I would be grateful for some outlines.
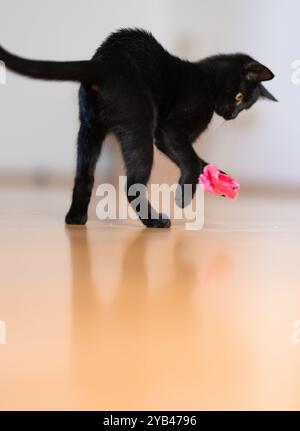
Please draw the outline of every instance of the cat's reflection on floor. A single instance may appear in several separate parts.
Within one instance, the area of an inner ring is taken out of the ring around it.
[[[155,231],[142,230],[126,243],[122,252],[121,269],[121,277],[115,297],[109,308],[101,302],[101,254],[97,262],[97,283],[92,279],[91,246],[87,228],[71,228],[66,229],[70,245],[72,276],[72,336],[71,340],[72,378],[75,390],[86,408],[121,408],[125,398],[127,407],[136,408],[138,400],[146,400],[157,392],[164,398],[163,390],[164,384],[168,384],[168,393],[178,393],[178,386],[183,390],[193,387],[197,390],[194,372],[201,373],[201,362],[204,352],[199,334],[201,334],[202,317],[194,297],[196,289],[200,289],[197,264],[198,260],[186,255],[186,251],[190,245],[191,237],[186,235],[170,238],[169,233],[159,237],[162,253],[161,259],[165,258],[164,253],[171,248],[171,267],[167,272],[169,278],[164,277],[152,294],[149,287],[151,260],[158,258],[148,253],[155,236]],[[116,260],[112,263],[111,272],[115,270]],[[103,276],[103,284],[108,281]]]

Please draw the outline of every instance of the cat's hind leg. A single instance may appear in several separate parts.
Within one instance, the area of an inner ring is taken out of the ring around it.
[[[82,87],[80,90],[80,117],[81,123],[78,135],[77,146],[77,163],[76,174],[71,206],[65,218],[66,224],[79,225],[84,225],[87,220],[88,208],[94,183],[94,173],[97,161],[99,157],[103,141],[106,134],[101,126],[96,122],[95,107],[95,102],[96,94]]]

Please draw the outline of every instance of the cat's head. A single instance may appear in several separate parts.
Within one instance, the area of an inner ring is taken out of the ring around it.
[[[215,105],[215,112],[226,120],[231,120],[236,118],[242,111],[250,108],[261,98],[277,101],[275,97],[262,85],[262,82],[272,80],[274,76],[270,69],[248,56],[243,54],[236,54],[232,55],[224,55],[212,57],[213,63],[213,69],[215,77],[214,83]]]

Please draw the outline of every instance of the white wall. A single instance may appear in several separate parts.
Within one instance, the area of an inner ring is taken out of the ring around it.
[[[133,26],[143,27],[151,31],[172,52],[190,59],[196,59],[219,52],[245,51],[267,65],[278,75],[267,86],[280,100],[279,104],[262,102],[233,122],[225,123],[218,128],[221,121],[217,120],[202,138],[198,148],[200,154],[228,171],[240,180],[286,182],[300,185],[300,123],[299,119],[300,87],[291,84],[291,62],[300,57],[300,33],[298,22],[300,11],[300,0],[209,0],[205,1],[193,0],[54,0],[50,1],[30,0],[0,0],[0,41],[5,47],[21,55],[36,58],[63,60],[85,59],[91,57],[96,48],[110,32],[120,27]],[[68,83],[47,83],[27,79],[8,73],[6,86],[0,85],[0,142],[1,148],[0,169],[43,169],[72,171],[74,165],[75,155],[74,144],[78,125],[77,116],[77,85]]]

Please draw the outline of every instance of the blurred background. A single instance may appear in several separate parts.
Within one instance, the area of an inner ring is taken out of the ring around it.
[[[300,87],[292,83],[292,63],[300,57],[298,18],[300,11],[299,0],[251,0],[212,0],[208,1],[188,0],[113,0],[109,1],[91,0],[55,0],[49,1],[29,0],[22,2],[15,0],[0,0],[0,30],[1,44],[19,55],[40,59],[71,60],[89,59],[109,33],[121,27],[140,27],[151,31],[158,40],[172,53],[189,60],[197,60],[216,53],[227,53],[241,51],[249,54],[272,69],[276,76],[275,80],[267,84],[268,89],[279,99],[280,103],[260,102],[250,111],[243,114],[235,121],[226,123],[220,118],[215,118],[209,129],[197,143],[197,150],[202,157],[215,164],[237,178],[244,187],[281,187],[297,189],[300,184],[299,110],[300,106]],[[75,146],[78,124],[77,85],[72,83],[53,83],[31,80],[7,72],[6,85],[0,85],[1,150],[0,165],[0,180],[7,182],[32,178],[38,181],[71,181],[75,166]],[[113,138],[109,138],[98,170],[107,181],[119,172],[121,163],[116,143]],[[170,182],[177,178],[176,169],[161,154],[157,156],[152,180]]]

